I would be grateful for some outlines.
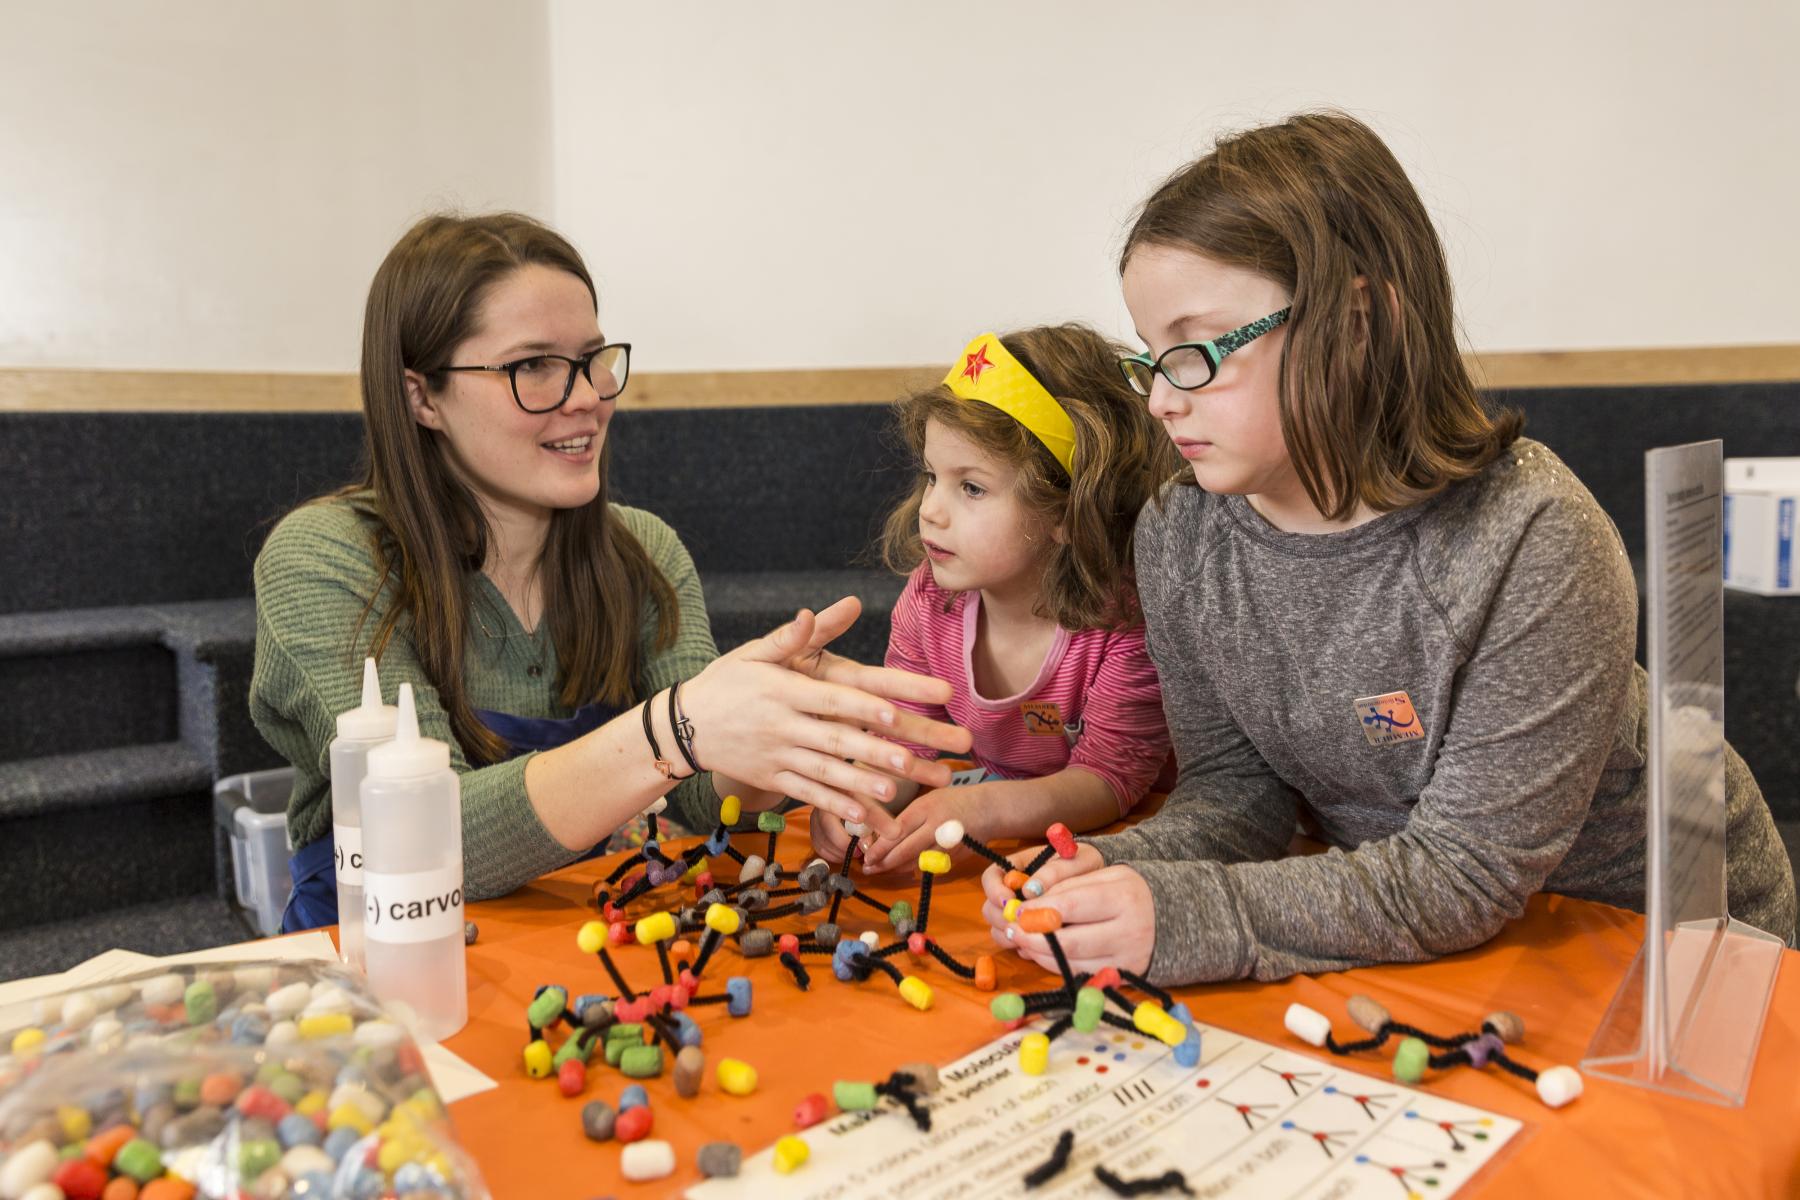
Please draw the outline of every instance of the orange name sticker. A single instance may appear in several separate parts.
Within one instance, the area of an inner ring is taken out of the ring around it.
[[[1031,735],[1061,737],[1064,733],[1064,721],[1059,706],[1052,702],[1028,702],[1021,703],[1020,708],[1027,732]]]
[[[1357,699],[1352,704],[1369,745],[1384,746],[1399,742],[1421,739],[1424,735],[1421,722],[1407,692],[1396,691]]]

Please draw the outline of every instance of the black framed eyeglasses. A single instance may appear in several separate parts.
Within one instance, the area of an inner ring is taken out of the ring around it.
[[[1149,397],[1155,375],[1160,372],[1176,389],[1187,391],[1203,387],[1213,380],[1223,359],[1254,340],[1285,323],[1292,309],[1286,308],[1247,324],[1209,341],[1181,344],[1171,347],[1153,359],[1147,353],[1121,358],[1120,368],[1130,386],[1140,396]]]
[[[461,372],[468,371],[504,372],[508,375],[515,401],[522,410],[536,415],[562,407],[571,394],[577,373],[584,375],[602,401],[614,399],[622,393],[628,380],[631,348],[629,343],[606,344],[579,359],[553,354],[538,354],[497,365],[444,366],[443,371]]]

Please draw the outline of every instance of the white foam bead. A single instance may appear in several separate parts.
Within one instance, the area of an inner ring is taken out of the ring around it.
[[[659,1140],[641,1140],[626,1144],[621,1155],[621,1170],[626,1179],[637,1182],[664,1178],[673,1173],[675,1166],[675,1156],[670,1142]]]
[[[668,803],[666,797],[657,797],[644,811],[646,815],[655,815],[660,814],[666,810]]]
[[[752,854],[747,857],[741,867],[738,879],[739,884],[747,884],[763,875],[767,864],[761,856]]]
[[[114,1017],[107,1015],[96,1020],[88,1031],[89,1045],[95,1049],[104,1050],[113,1048],[115,1041],[121,1039],[123,1032],[123,1025]]]
[[[831,864],[827,863],[823,858],[816,857],[807,864],[808,869],[814,866],[824,866],[828,871],[831,870]]]
[[[871,950],[879,949],[880,939],[875,931],[871,930],[863,932],[860,936],[860,940]]]
[[[157,976],[145,981],[140,987],[140,996],[145,1004],[166,1006],[182,1002],[186,988],[186,983],[182,976],[171,973]]]
[[[1288,1031],[1313,1046],[1321,1047],[1325,1045],[1331,1029],[1329,1018],[1319,1012],[1299,1003],[1292,1003],[1285,1012],[1284,1023]]]
[[[940,824],[935,831],[935,839],[938,846],[945,850],[953,849],[961,844],[965,835],[964,825],[960,821],[949,820]]]
[[[279,1019],[284,1019],[294,1016],[307,1006],[312,997],[312,988],[304,982],[296,982],[276,990],[267,998],[267,1006],[270,1013]]]
[[[292,1179],[297,1179],[304,1175],[315,1172],[331,1175],[336,1171],[337,1165],[325,1151],[315,1146],[300,1144],[292,1147],[285,1152],[280,1160],[280,1169]]]
[[[261,994],[270,991],[274,986],[276,975],[275,968],[271,966],[248,966],[235,968],[232,973],[237,986],[242,990]]]
[[[351,1012],[353,1006],[351,998],[342,988],[334,984],[322,981],[314,989],[310,1000],[303,1011],[305,1016],[331,1015]]]
[[[1560,1108],[1577,1099],[1583,1092],[1583,1081],[1577,1069],[1564,1065],[1558,1065],[1540,1072],[1536,1086],[1541,1100],[1550,1108]]]
[[[849,821],[844,821],[843,826],[846,832],[853,838],[861,838],[869,834],[869,827],[866,823]]]
[[[100,1012],[110,1012],[129,1002],[134,994],[131,986],[114,984],[96,988],[88,994]]]
[[[265,1046],[271,1049],[281,1049],[299,1042],[299,1035],[296,1023],[291,1020],[281,1020],[271,1026],[265,1038]]]
[[[91,997],[78,993],[67,998],[62,1007],[61,1019],[65,1029],[71,1031],[80,1030],[92,1022],[98,1013],[98,1009]]]
[[[61,1162],[56,1146],[47,1140],[38,1140],[13,1152],[0,1167],[0,1197],[4,1200],[17,1200],[31,1189],[48,1181]]]
[[[392,1021],[379,1019],[363,1022],[356,1027],[353,1034],[353,1043],[358,1046],[375,1048],[398,1045],[405,1037],[405,1030],[398,1024]]]
[[[23,1193],[19,1200],[66,1200],[65,1194],[60,1187],[51,1182],[44,1182],[36,1185]]]

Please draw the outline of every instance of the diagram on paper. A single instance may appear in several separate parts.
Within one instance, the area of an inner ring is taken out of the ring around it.
[[[691,1200],[720,1200],[776,1194],[796,1200],[861,1197],[919,1200],[1109,1196],[1092,1174],[1097,1164],[1128,1180],[1179,1169],[1196,1197],[1273,1197],[1297,1200],[1401,1200],[1452,1196],[1520,1132],[1522,1123],[1201,1024],[1203,1056],[1198,1068],[1179,1068],[1161,1042],[1105,1026],[1090,1034],[1068,1033],[1053,1043],[1049,1069],[1037,1077],[1019,1072],[1017,1049],[1027,1026],[942,1069],[930,1133],[920,1133],[902,1113],[850,1113],[805,1131],[812,1160],[794,1175],[777,1176],[768,1151],[747,1159],[737,1179],[708,1181],[687,1191]],[[1049,1157],[1057,1137],[1065,1128],[1074,1132],[1074,1150],[1064,1172],[1028,1193],[1022,1176]]]

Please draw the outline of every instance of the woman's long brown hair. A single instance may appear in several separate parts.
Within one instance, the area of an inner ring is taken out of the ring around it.
[[[463,686],[466,648],[473,627],[471,576],[486,560],[488,530],[476,497],[451,469],[437,434],[416,423],[405,395],[404,372],[417,371],[433,391],[443,388],[455,349],[476,332],[482,304],[496,284],[524,265],[544,265],[575,275],[598,300],[593,281],[573,246],[542,224],[518,213],[475,216],[433,215],[415,224],[390,251],[371,283],[365,315],[361,368],[367,468],[363,481],[344,490],[376,524],[375,551],[379,580],[363,619],[385,600],[368,652],[378,657],[396,631],[404,629],[465,753],[474,762],[495,762],[506,756],[507,744],[477,719]],[[673,589],[608,505],[609,438],[599,459],[599,495],[582,507],[554,510],[538,566],[543,592],[543,610],[558,657],[560,701],[571,708],[599,700],[621,705],[634,702],[647,601],[657,607],[655,645],[672,644],[680,620]]]
[[[1119,270],[1145,245],[1189,250],[1277,281],[1293,296],[1279,383],[1282,427],[1289,456],[1310,499],[1326,518],[1342,520],[1361,502],[1378,513],[1404,507],[1480,471],[1517,437],[1523,424],[1517,412],[1485,410],[1459,352],[1450,275],[1443,250],[1426,208],[1390,150],[1367,125],[1339,112],[1307,113],[1219,140],[1212,151],[1169,177],[1145,202],[1126,239]]]

